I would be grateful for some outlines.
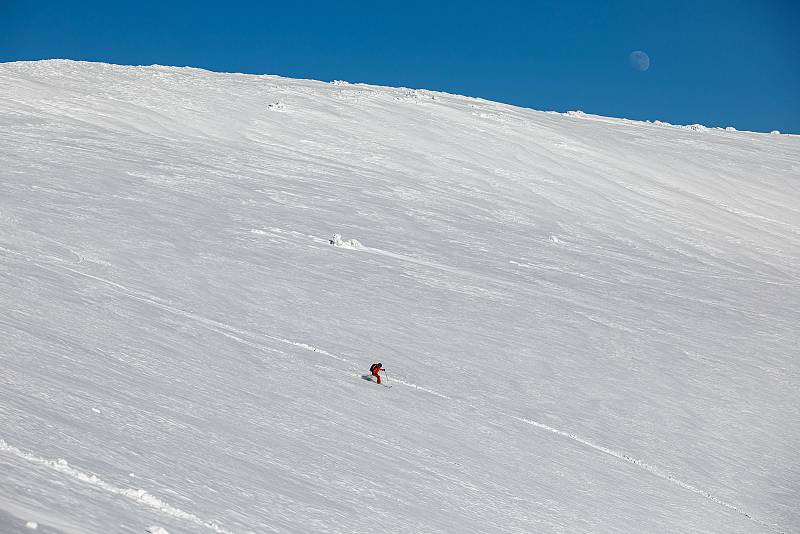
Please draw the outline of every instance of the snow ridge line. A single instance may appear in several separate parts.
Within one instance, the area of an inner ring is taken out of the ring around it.
[[[510,418],[533,426],[561,436],[639,467],[662,479],[677,485],[685,489],[702,496],[715,503],[735,512],[776,533],[785,534],[780,528],[765,522],[756,518],[749,513],[728,502],[721,499],[698,487],[683,481],[657,467],[642,461],[629,455],[592,442],[579,436],[530,419],[506,414]]]
[[[74,479],[97,487],[107,492],[125,497],[134,501],[139,504],[152,508],[162,513],[211,530],[219,534],[236,534],[224,528],[217,523],[209,520],[204,520],[194,514],[180,509],[170,505],[164,501],[143,490],[118,487],[104,481],[93,474],[89,475],[69,465],[67,461],[61,458],[53,460],[37,456],[23,451],[18,448],[8,444],[0,438],[0,451],[8,453],[31,463],[43,466],[66,475]]]

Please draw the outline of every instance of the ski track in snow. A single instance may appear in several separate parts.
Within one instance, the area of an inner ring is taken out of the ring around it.
[[[293,346],[331,358],[350,365],[352,370],[357,371],[353,361],[309,344],[263,333],[255,333],[189,312],[161,301],[156,296],[132,289],[107,279],[89,274],[60,263],[42,263],[20,252],[0,247],[3,252],[14,254],[43,269],[49,270],[53,267],[103,283],[120,291],[130,298],[150,304],[161,309],[194,321],[215,332],[257,349],[265,351],[270,349],[266,346],[243,338],[264,338]],[[750,513],[692,484],[677,478],[666,471],[627,454],[598,444],[573,433],[558,429],[537,421],[496,410],[496,415],[515,420],[562,437],[635,466],[657,477],[703,497],[776,533],[785,534],[785,530],[755,517]],[[26,453],[0,440],[0,451],[7,452],[36,464],[43,465],[64,473],[78,480],[92,484],[112,493],[121,495],[170,515],[211,529],[222,534],[234,534],[214,523],[202,520],[195,515],[173,507],[142,490],[118,488],[99,479],[94,475],[88,475],[71,467],[63,459],[49,460]],[[399,378],[386,376],[393,382],[447,400],[458,403],[480,412],[481,408],[467,402]],[[435,263],[364,246],[355,250],[382,255],[434,267],[461,274],[471,274]],[[327,244],[326,240],[309,235],[314,241]],[[362,373],[351,373],[360,377]],[[287,233],[302,235],[291,231]]]
[[[172,506],[161,499],[143,490],[119,487],[104,481],[93,474],[88,474],[69,465],[67,461],[61,458],[53,460],[41,457],[24,451],[0,439],[0,451],[13,455],[30,463],[48,468],[63,474],[75,480],[92,485],[108,493],[119,495],[132,500],[139,504],[156,510],[164,514],[201,527],[209,529],[220,534],[235,534],[234,532],[224,528],[215,522],[202,519],[195,514]]]
[[[629,455],[592,442],[579,436],[530,419],[504,414],[508,417],[561,436],[634,465],[643,469],[660,478],[706,498],[713,502],[739,514],[774,532],[784,534],[784,531],[780,528],[753,517],[751,514],[728,502],[718,498],[706,491],[679,479],[659,468],[646,463]]]

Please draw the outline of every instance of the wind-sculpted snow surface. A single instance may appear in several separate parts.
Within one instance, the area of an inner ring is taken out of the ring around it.
[[[800,532],[800,388],[800,142],[797,137],[635,122],[576,113],[545,113],[430,91],[208,72],[194,69],[48,61],[0,64],[0,526],[0,532],[97,533],[427,532],[431,533]],[[388,389],[360,379],[377,360],[384,364]]]
[[[203,521],[193,514],[174,507],[143,490],[127,488],[119,488],[105,482],[94,475],[89,475],[70,466],[66,460],[60,458],[55,460],[41,458],[23,451],[0,440],[0,452],[10,454],[34,464],[44,466],[83,483],[95,486],[106,492],[122,496],[132,500],[146,507],[154,508],[163,514],[175,517],[184,522],[207,528],[221,534],[232,534],[228,531],[209,521]]]

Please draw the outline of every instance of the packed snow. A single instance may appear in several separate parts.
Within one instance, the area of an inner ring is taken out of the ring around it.
[[[800,533],[800,141],[797,137],[529,110],[473,98],[413,89],[210,72],[189,68],[120,66],[63,61],[0,63],[0,531],[14,533],[446,533]],[[375,361],[384,363],[386,388],[361,379]]]

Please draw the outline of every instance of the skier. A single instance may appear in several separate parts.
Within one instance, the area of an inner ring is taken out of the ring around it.
[[[371,374],[377,379],[377,383],[381,385],[381,380],[380,371],[385,371],[382,367],[382,363],[375,363],[371,365],[370,370]]]

